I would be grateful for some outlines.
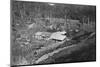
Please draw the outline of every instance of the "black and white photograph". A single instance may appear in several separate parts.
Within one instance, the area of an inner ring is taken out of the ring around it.
[[[16,66],[14,67],[21,66],[29,66],[55,64],[64,64],[86,62],[95,62],[96,60],[96,5],[91,5],[77,4],[63,3],[47,2],[29,1],[11,0],[10,9],[10,16],[11,14],[10,20],[11,18],[10,24],[10,28],[11,32],[10,36],[11,44],[10,42],[11,48],[10,47],[11,56],[10,54],[11,60],[10,58],[11,64],[11,66]]]

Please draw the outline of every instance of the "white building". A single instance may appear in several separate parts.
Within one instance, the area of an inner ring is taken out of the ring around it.
[[[53,33],[52,33],[50,37],[49,39],[48,37],[48,40],[52,39],[56,40],[60,40],[61,41],[65,39],[66,37],[67,36],[63,34],[67,33],[65,31],[59,32],[61,31]]]

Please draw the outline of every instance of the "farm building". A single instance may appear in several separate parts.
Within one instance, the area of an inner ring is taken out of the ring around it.
[[[63,31],[62,32],[58,32],[52,33],[52,34],[49,39],[55,40],[62,41],[66,38],[66,35],[63,35],[67,32]]]
[[[37,34],[36,32],[34,37],[39,40],[44,39],[46,39],[52,34],[48,32],[37,32]]]

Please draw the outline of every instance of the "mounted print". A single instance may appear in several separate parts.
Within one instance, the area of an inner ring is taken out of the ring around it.
[[[40,65],[55,64],[68,63],[81,62],[85,62],[96,61],[96,6],[94,5],[89,5],[73,4],[59,3],[43,2],[25,1],[15,0],[11,0],[11,66],[29,66]]]

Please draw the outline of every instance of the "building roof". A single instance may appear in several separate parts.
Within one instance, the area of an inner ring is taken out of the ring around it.
[[[63,31],[64,32],[56,32],[51,35],[49,39],[54,39],[59,40],[63,40],[67,37],[64,35],[63,34],[67,33]]]
[[[38,32],[34,34],[36,35],[40,36],[38,35],[42,35],[43,32]]]
[[[60,32],[54,32],[57,34],[61,34],[61,35],[66,33],[66,31],[60,31],[62,32],[58,31]]]

